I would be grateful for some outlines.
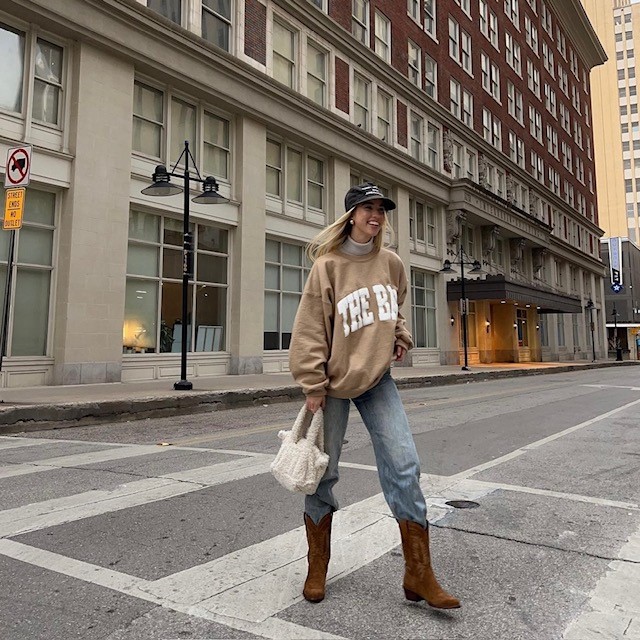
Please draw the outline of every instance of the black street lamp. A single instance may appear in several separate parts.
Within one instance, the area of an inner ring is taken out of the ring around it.
[[[617,319],[618,315],[614,302],[612,314],[614,322],[614,342],[616,353],[616,361],[623,361],[622,354],[622,349],[619,343],[618,336],[617,323]]]
[[[479,260],[465,260],[464,252],[461,246],[454,260],[444,260],[443,267],[440,271],[442,273],[455,273],[456,271],[452,268],[452,264],[459,264],[461,271],[460,279],[461,283],[460,311],[461,313],[464,359],[464,365],[460,368],[464,371],[468,371],[468,325],[467,321],[468,311],[468,300],[466,299],[465,286],[464,265],[468,265],[473,266],[469,273],[483,273]]]
[[[187,380],[187,363],[188,291],[189,281],[193,276],[193,235],[189,229],[189,208],[190,182],[197,182],[202,184],[203,192],[193,198],[193,202],[201,204],[215,204],[228,203],[229,199],[219,194],[217,181],[212,177],[202,178],[189,148],[189,142],[185,141],[183,150],[171,171],[167,171],[166,167],[162,165],[157,166],[152,176],[153,184],[142,190],[143,194],[153,196],[169,196],[184,193],[183,216],[183,266],[182,289],[182,323],[181,346],[181,369],[180,380],[173,385],[175,390],[191,390],[193,386],[191,382]],[[182,177],[184,186],[173,185],[170,181],[171,176]],[[192,161],[197,177],[190,176],[189,167],[189,158]],[[184,157],[184,169],[182,173],[176,172],[177,166]]]
[[[590,312],[590,327],[592,342],[592,353],[593,357],[592,362],[596,362],[596,355],[594,334],[595,326],[593,318],[593,312],[595,308],[595,304],[591,298],[589,298],[586,304],[585,309]]]

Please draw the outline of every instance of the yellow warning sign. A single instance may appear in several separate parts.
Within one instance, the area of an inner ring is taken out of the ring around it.
[[[22,224],[26,188],[6,189],[5,206],[3,225],[3,229],[8,230],[20,229]]]

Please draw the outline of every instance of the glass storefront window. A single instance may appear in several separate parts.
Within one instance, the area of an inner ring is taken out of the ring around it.
[[[123,335],[123,349],[125,353],[177,353],[181,352],[182,328],[183,224],[181,220],[133,211],[130,215],[129,249],[127,264],[127,289]],[[194,223],[190,225],[196,249],[194,259],[195,281],[189,284],[187,293],[188,307],[187,343],[189,351],[220,351],[225,349],[226,333],[228,266],[228,231],[218,227]]]

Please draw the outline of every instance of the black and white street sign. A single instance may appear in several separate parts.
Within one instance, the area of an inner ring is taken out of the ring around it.
[[[7,156],[4,187],[6,188],[27,187],[30,181],[31,153],[32,148],[29,144],[19,147],[8,148]]]

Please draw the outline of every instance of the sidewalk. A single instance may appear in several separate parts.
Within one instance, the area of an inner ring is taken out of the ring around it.
[[[111,422],[220,410],[236,406],[263,404],[301,399],[302,394],[288,372],[279,374],[231,375],[192,379],[193,391],[177,391],[173,389],[174,379],[137,382],[0,389],[0,434],[48,428]],[[633,361],[604,361],[593,363],[585,361],[478,365],[470,366],[470,371],[461,371],[460,367],[435,365],[406,367],[394,367],[392,371],[399,387],[412,387],[433,386],[527,375],[535,375],[616,366],[634,366],[640,363]]]

